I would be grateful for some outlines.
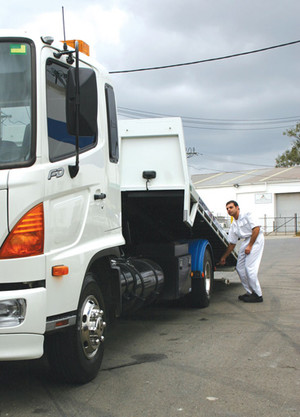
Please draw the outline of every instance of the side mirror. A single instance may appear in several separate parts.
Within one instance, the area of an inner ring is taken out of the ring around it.
[[[66,95],[66,117],[68,134],[76,136],[95,136],[97,133],[97,109],[98,105],[97,94],[97,88],[95,72],[91,69],[87,68],[77,68],[70,67],[68,71]],[[79,103],[76,102],[77,89],[76,82],[76,71],[78,71],[78,84],[79,92],[78,90]],[[77,126],[76,105],[78,104],[78,128]]]

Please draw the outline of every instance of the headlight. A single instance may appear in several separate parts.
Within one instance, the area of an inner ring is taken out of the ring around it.
[[[26,300],[22,298],[18,299],[2,300],[0,302],[0,328],[7,327],[12,327],[20,325],[24,320],[26,312]]]

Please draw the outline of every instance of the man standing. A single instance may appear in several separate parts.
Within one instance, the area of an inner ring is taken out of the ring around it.
[[[233,221],[231,225],[228,238],[229,242],[229,246],[223,255],[220,260],[220,265],[224,265],[226,263],[226,259],[235,247],[238,239],[244,239],[240,247],[236,268],[242,284],[247,293],[238,297],[242,301],[251,303],[258,302],[263,302],[262,292],[258,277],[258,272],[263,252],[264,244],[264,236],[259,221],[253,217],[251,213],[240,213],[240,209],[236,201],[231,200],[226,204],[226,208],[229,215],[233,217]]]

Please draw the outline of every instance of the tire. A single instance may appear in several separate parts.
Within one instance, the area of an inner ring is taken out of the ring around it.
[[[80,384],[88,382],[95,378],[100,368],[103,356],[104,347],[103,344],[105,333],[106,324],[104,320],[106,319],[106,313],[103,296],[94,276],[92,273],[88,273],[85,277],[78,306],[76,325],[70,328],[65,332],[57,333],[48,337],[46,343],[46,353],[52,370],[58,378],[70,383],[75,383]]]
[[[191,301],[193,306],[199,308],[203,308],[208,307],[210,300],[211,295],[213,288],[213,282],[214,274],[212,260],[211,255],[209,249],[206,248],[204,256],[203,265],[204,278],[196,278],[192,280],[192,284]]]

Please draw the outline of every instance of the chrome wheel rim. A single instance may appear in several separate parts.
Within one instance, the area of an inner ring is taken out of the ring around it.
[[[90,295],[86,299],[83,304],[81,311],[80,322],[80,335],[83,352],[88,359],[92,358],[96,355],[101,344],[104,340],[104,331],[106,324],[104,321],[103,312],[100,308],[99,304],[97,300],[94,296]]]
[[[209,297],[210,293],[211,286],[212,272],[212,268],[210,263],[208,262],[206,262],[205,267],[205,286],[206,293]]]

